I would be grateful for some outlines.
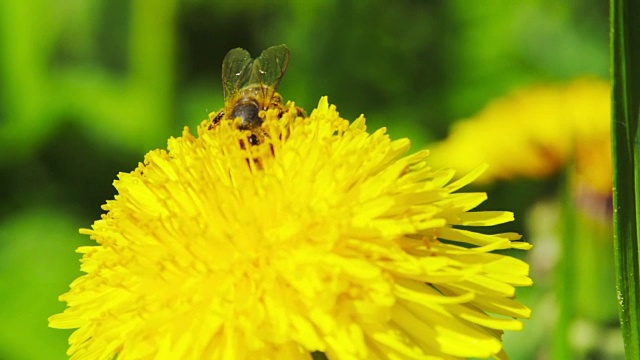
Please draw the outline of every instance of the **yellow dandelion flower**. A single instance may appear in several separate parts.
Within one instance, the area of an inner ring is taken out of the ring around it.
[[[570,161],[575,161],[574,181],[582,188],[589,187],[596,193],[610,197],[612,185],[611,171],[610,120],[610,87],[608,82],[592,78],[582,78],[562,85],[542,85],[526,88],[492,102],[476,115],[454,125],[448,138],[432,147],[433,152],[432,163],[451,167],[464,172],[484,163],[491,165],[479,180],[487,182],[495,180],[522,177],[540,178],[553,174]]]
[[[514,300],[516,287],[531,285],[526,262],[489,251],[514,248],[527,250],[530,246],[513,233],[489,235],[470,231],[464,226],[488,226],[512,220],[510,212],[469,212],[486,198],[485,193],[462,193],[457,191],[478,176],[478,171],[453,182],[453,170],[432,170],[426,163],[427,151],[406,155],[410,144],[407,139],[391,141],[383,129],[368,133],[363,116],[349,123],[323,98],[307,119],[290,102],[282,115],[275,109],[265,111],[264,142],[254,146],[244,146],[248,131],[238,129],[237,122],[223,120],[211,128],[211,120],[203,121],[194,137],[186,127],[181,137],[169,139],[168,150],[152,150],[133,173],[120,173],[114,184],[119,194],[103,207],[106,213],[84,232],[98,244],[79,248],[84,275],[75,280],[60,299],[68,304],[67,310],[50,318],[51,328],[78,328],[69,339],[71,359],[294,359],[310,359],[310,352],[321,351],[330,359],[446,359],[470,357],[504,357],[500,336],[504,330],[520,330],[531,310]]]

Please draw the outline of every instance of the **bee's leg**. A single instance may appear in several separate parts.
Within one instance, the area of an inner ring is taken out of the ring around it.
[[[295,108],[296,108],[297,117],[301,117],[306,118],[307,116],[305,110],[300,107],[296,106]]]
[[[213,127],[217,125],[225,115],[224,111],[219,111],[216,116],[212,119],[211,123],[208,128],[209,130],[213,129]]]
[[[253,157],[251,158],[247,158],[246,161],[248,166],[253,169],[254,168],[257,170],[262,170],[263,168],[262,163],[259,157]],[[246,139],[250,146],[255,146],[260,144],[261,143],[260,138],[256,135],[252,133]],[[240,140],[240,145],[243,150],[245,149],[245,145],[244,140]]]

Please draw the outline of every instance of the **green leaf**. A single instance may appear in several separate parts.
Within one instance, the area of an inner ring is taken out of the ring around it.
[[[637,1],[611,0],[611,12],[612,108],[612,135],[614,170],[614,189],[613,193],[614,213],[614,242],[616,257],[617,287],[621,321],[626,357],[632,359],[640,359],[639,283],[638,224],[640,185],[640,163],[638,124],[638,118],[640,106],[640,5]]]

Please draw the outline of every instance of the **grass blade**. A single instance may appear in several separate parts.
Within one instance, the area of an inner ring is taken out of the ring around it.
[[[638,121],[640,105],[640,3],[636,1],[611,0],[611,51],[612,73],[612,134],[614,170],[614,189],[613,193],[614,217],[614,242],[616,257],[616,275],[622,332],[625,345],[625,351],[627,359],[640,359],[639,302],[638,227],[640,176],[638,172],[640,168]]]

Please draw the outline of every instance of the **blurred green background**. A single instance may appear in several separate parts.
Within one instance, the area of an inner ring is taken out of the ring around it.
[[[179,136],[184,125],[193,127],[223,105],[220,66],[226,51],[241,46],[256,56],[268,46],[286,43],[292,53],[290,67],[280,86],[281,95],[310,111],[325,94],[345,118],[353,119],[364,112],[371,130],[385,125],[393,138],[410,137],[416,150],[446,137],[451,124],[482,109],[490,100],[527,85],[566,81],[582,75],[608,76],[608,2],[591,0],[563,2],[548,0],[336,1],[303,0],[266,2],[241,0],[209,1],[192,0],[140,1],[25,0],[0,2],[0,320],[0,359],[65,359],[69,331],[47,329],[47,317],[64,309],[57,298],[80,273],[76,247],[91,242],[77,231],[100,217],[100,206],[116,194],[112,184],[118,172],[131,172],[149,149],[166,147],[167,137]],[[531,259],[532,275],[539,286],[523,290],[517,295],[535,311],[522,332],[506,336],[506,349],[514,359],[554,359],[555,299],[554,266],[540,262]],[[518,218],[507,229],[523,233],[534,245],[537,234],[554,231],[543,218],[555,212],[544,207],[562,196],[562,175],[540,180],[505,181],[480,190],[489,190],[488,208],[513,210]],[[611,358],[620,353],[615,317],[600,317],[596,323],[559,318],[569,327],[597,334],[578,339],[576,356],[587,358]],[[604,298],[615,296],[608,288],[601,290]],[[601,231],[607,238],[610,224],[603,224]],[[602,266],[596,260],[584,266]],[[602,334],[613,334],[606,343]]]

